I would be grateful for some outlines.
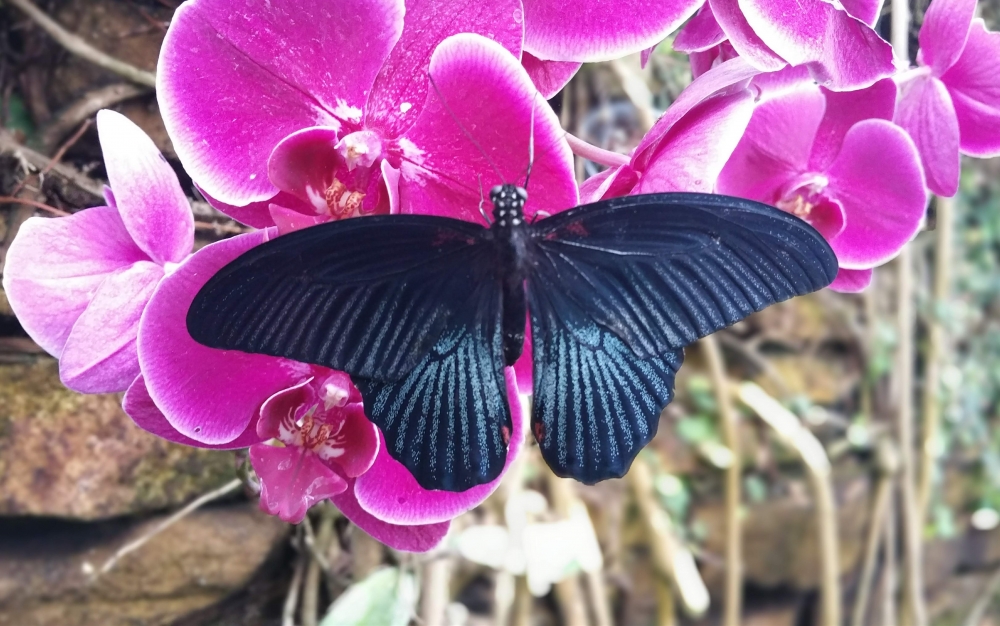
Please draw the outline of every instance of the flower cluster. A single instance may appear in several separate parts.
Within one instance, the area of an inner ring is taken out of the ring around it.
[[[636,0],[499,0],[495,2],[372,0],[188,0],[176,11],[161,52],[157,90],[163,118],[181,163],[211,204],[253,230],[192,252],[195,223],[176,176],[148,137],[120,114],[102,110],[97,123],[110,185],[104,205],[61,218],[27,220],[10,248],[2,286],[28,334],[59,360],[63,383],[83,393],[124,392],[124,408],[140,427],[167,440],[205,448],[246,449],[260,482],[261,508],[290,522],[301,521],[311,505],[329,498],[363,530],[399,550],[428,550],[443,539],[452,518],[484,501],[501,478],[459,494],[424,490],[386,451],[381,433],[365,416],[359,393],[346,374],[281,358],[209,349],[189,337],[184,319],[195,295],[211,276],[238,255],[274,237],[323,222],[372,214],[435,214],[478,222],[482,189],[521,178],[533,151],[529,216],[615,196],[668,191],[720,192],[770,203],[809,222],[829,241],[841,265],[833,289],[858,292],[870,283],[873,268],[894,257],[920,228],[929,192],[951,196],[957,189],[959,152],[981,157],[1000,154],[1000,92],[993,77],[1000,58],[1000,37],[974,18],[975,0],[933,0],[921,30],[918,67],[895,69],[890,46],[872,30],[882,3],[870,0],[832,3],[821,0],[667,0],[650,4]],[[683,25],[673,44],[690,55],[694,80],[628,156],[609,153],[567,136],[543,100],[563,87],[582,64],[650,50]],[[521,450],[524,422],[519,397],[530,391],[530,339],[520,363],[506,372],[513,417],[507,466]],[[578,187],[573,172],[573,151],[609,167]]]

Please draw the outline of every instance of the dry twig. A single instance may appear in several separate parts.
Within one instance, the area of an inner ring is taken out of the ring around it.
[[[29,0],[8,0],[8,2],[18,8],[68,51],[98,66],[108,70],[136,83],[150,87],[155,87],[155,77],[153,73],[142,70],[109,55],[95,48],[83,39],[65,29]]]

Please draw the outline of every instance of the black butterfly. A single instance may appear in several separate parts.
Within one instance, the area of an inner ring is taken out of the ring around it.
[[[827,242],[807,223],[768,205],[726,196],[684,193],[627,196],[590,204],[529,223],[522,214],[527,195],[523,188],[504,184],[491,190],[494,222],[488,226],[436,216],[401,215],[364,217],[327,223],[276,238],[243,254],[212,277],[196,296],[186,318],[191,337],[207,346],[284,357],[348,372],[361,391],[367,416],[383,431],[389,453],[407,467],[424,488],[461,491],[496,478],[504,466],[511,425],[503,368],[514,363],[523,349],[526,313],[530,315],[534,371],[532,428],[545,460],[556,474],[590,483],[624,475],[638,451],[654,437],[660,412],[672,399],[674,376],[683,359],[682,348],[771,304],[827,286],[837,274],[837,261]]]

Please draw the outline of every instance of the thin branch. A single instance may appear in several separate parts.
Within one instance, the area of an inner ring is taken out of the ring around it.
[[[10,196],[0,196],[0,205],[11,204],[19,204],[33,207],[39,209],[57,216],[67,216],[71,213],[55,208],[43,203],[27,199]]]
[[[281,624],[283,626],[295,626],[295,615],[306,568],[307,556],[301,553],[296,558],[294,568],[293,576],[289,586],[283,606]]]
[[[99,110],[110,107],[123,101],[148,93],[148,88],[126,83],[120,83],[99,88],[88,92],[75,102],[60,113],[58,117],[41,129],[39,143],[46,152],[53,147],[68,133],[75,127],[95,114]]]
[[[819,532],[822,602],[822,625],[827,626],[841,626],[841,604],[836,507],[833,494],[830,463],[822,444],[800,421],[796,416],[754,383],[747,382],[739,387],[739,398],[770,426],[781,440],[800,455],[808,471],[815,495],[817,519]]]
[[[578,575],[574,574],[554,584],[555,595],[562,615],[562,623],[568,626],[586,626],[588,622],[585,606],[581,596],[580,580]],[[562,519],[570,518],[575,497],[572,491],[573,487],[571,481],[558,477],[549,470],[548,474],[548,489],[550,501],[557,515]]]
[[[38,174],[39,181],[44,180],[45,175],[49,173],[55,165],[59,163],[70,148],[76,144],[92,123],[90,119],[85,119],[79,126],[75,133],[61,145],[46,165]],[[27,181],[29,179],[25,178],[16,186],[11,195],[17,196]]]
[[[229,494],[238,489],[242,484],[240,480],[235,479],[221,487],[205,494],[196,499],[158,524],[145,534],[121,548],[105,562],[98,572],[97,577],[109,572],[123,557],[140,548],[153,538],[206,504]]]
[[[142,70],[109,55],[95,48],[78,36],[68,31],[28,0],[8,0],[9,3],[20,9],[33,21],[68,51],[94,64],[117,74],[133,82],[150,87],[155,87],[155,77],[153,73]]]
[[[988,581],[982,592],[976,600],[966,618],[963,622],[963,626],[979,626],[983,623],[983,619],[991,602],[1000,590],[1000,567],[991,576]]]
[[[334,533],[334,523],[336,515],[332,507],[324,506],[321,510],[321,514],[318,531],[314,534],[308,516],[304,519],[304,543],[311,558],[307,567],[303,584],[301,618],[303,626],[314,626],[318,624],[320,612],[319,602],[320,586],[322,581],[321,574],[330,571],[329,563],[323,554],[332,540],[336,540]]]
[[[865,617],[867,613],[878,553],[884,530],[884,524],[887,512],[892,503],[891,499],[894,476],[898,469],[898,456],[888,438],[882,438],[878,445],[878,475],[867,539],[864,560],[851,622],[852,626],[864,626]]]
[[[727,466],[724,486],[726,551],[724,626],[739,626],[741,613],[743,580],[741,523],[739,513],[741,498],[741,481],[742,463],[740,457],[740,449],[738,416],[732,405],[724,359],[719,344],[713,334],[702,339],[700,344],[708,362],[710,375],[717,402],[723,442],[732,452],[732,462]]]
[[[884,537],[882,543],[884,547],[884,561],[882,573],[881,587],[882,607],[881,613],[882,619],[881,624],[896,624],[897,566],[897,518],[894,494],[896,490],[896,479],[891,482],[890,495],[890,503],[886,512],[884,528]]]
[[[940,383],[942,367],[946,352],[946,334],[944,325],[939,316],[941,308],[947,303],[950,293],[954,230],[954,199],[938,197],[936,201],[937,213],[937,225],[935,233],[935,254],[933,286],[928,322],[929,334],[926,358],[926,370],[922,401],[923,439],[917,494],[919,517],[920,521],[927,520],[932,478],[936,463],[935,453],[937,449],[942,411],[940,393]]]
[[[450,599],[451,562],[446,558],[434,558],[425,564],[423,570],[423,589],[421,595],[421,614],[422,623],[426,626],[445,623],[446,612]]]
[[[51,158],[43,154],[24,146],[15,139],[12,133],[0,128],[0,154],[10,154],[40,171],[50,165]],[[102,185],[71,167],[64,164],[54,164],[49,171],[70,183],[77,188],[97,198],[103,198],[103,192]]]

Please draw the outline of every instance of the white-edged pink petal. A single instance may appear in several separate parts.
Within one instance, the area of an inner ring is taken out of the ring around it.
[[[674,40],[673,48],[678,51],[690,53],[706,50],[720,44],[728,38],[718,23],[712,11],[710,4],[706,2],[699,10],[678,33]]]
[[[655,2],[640,0],[580,0],[573,2],[546,0],[523,0],[525,28],[524,50],[541,59],[549,60],[587,62],[604,61],[639,52],[657,44],[678,28],[694,13],[704,0],[662,0]]]
[[[776,71],[787,65],[787,61],[774,52],[761,38],[749,24],[738,0],[708,0],[715,19],[728,38],[729,42],[742,58],[760,71]]]
[[[192,211],[173,170],[148,136],[128,118],[112,110],[100,110],[97,115],[97,127],[107,173],[115,202],[126,228],[138,246],[156,263],[178,263],[191,252],[194,240],[194,221]]]
[[[936,75],[940,75],[949,69],[960,57],[966,45],[971,24],[975,15],[977,0],[934,0],[926,10],[919,34],[919,49],[921,62],[931,67]]]
[[[64,217],[54,218],[32,217],[22,224],[7,253],[3,279],[3,287],[10,305],[22,326],[31,338],[50,354],[59,357],[73,326],[108,276],[135,263],[150,260],[135,244],[124,225],[117,210],[109,207],[95,207]]]
[[[840,268],[836,277],[829,287],[831,290],[844,293],[859,293],[863,291],[871,284],[873,276],[873,269],[850,269]]]
[[[227,443],[211,445],[202,443],[183,435],[173,428],[151,398],[146,388],[144,379],[140,374],[129,387],[124,396],[122,404],[124,410],[138,427],[160,438],[173,442],[194,447],[226,450],[246,448],[261,441],[256,432],[256,422],[251,422],[245,431],[232,441]]]
[[[236,207],[271,198],[277,191],[266,176],[267,159],[275,145],[292,132],[311,126],[357,125],[374,80],[403,28],[404,0],[267,0],[191,0],[177,8],[161,50],[157,76],[157,93],[163,119],[177,153],[189,174],[214,198]]]
[[[935,194],[947,197],[953,196],[958,190],[960,166],[960,131],[957,116],[949,94],[943,83],[929,74],[922,74],[900,85],[900,97],[895,111],[894,122],[904,129],[913,140],[920,155],[926,178],[928,188]]]
[[[348,479],[348,489],[332,498],[334,504],[344,516],[362,530],[380,542],[394,549],[409,552],[427,552],[440,544],[447,534],[450,527],[450,520],[429,524],[399,525],[387,522],[366,511],[359,503],[355,495],[356,487],[354,479]]]
[[[291,386],[311,374],[308,366],[269,356],[208,348],[194,341],[187,331],[186,321],[188,310],[198,290],[221,268],[244,252],[262,243],[275,233],[269,230],[252,232],[208,245],[187,259],[157,287],[141,320],[138,341],[139,361],[151,397],[173,427],[183,435],[207,444],[218,444],[233,441],[256,419],[260,405],[275,392]]]
[[[972,24],[966,44],[961,56],[940,78],[947,87],[957,114],[960,131],[960,146],[963,153],[978,157],[991,157],[1000,155],[1000,82],[996,79],[1000,71],[1000,33],[987,31],[983,20],[975,19]]]
[[[141,261],[114,273],[101,283],[92,300],[76,321],[67,339],[59,360],[61,381],[69,388],[84,393],[109,393],[125,391],[139,374],[136,340],[140,318],[156,286],[163,277],[163,267],[148,261]]]
[[[577,62],[547,61],[540,60],[529,53],[523,52],[521,60],[522,64],[538,90],[544,98],[548,99],[553,97],[568,83],[581,67],[581,63]]]

